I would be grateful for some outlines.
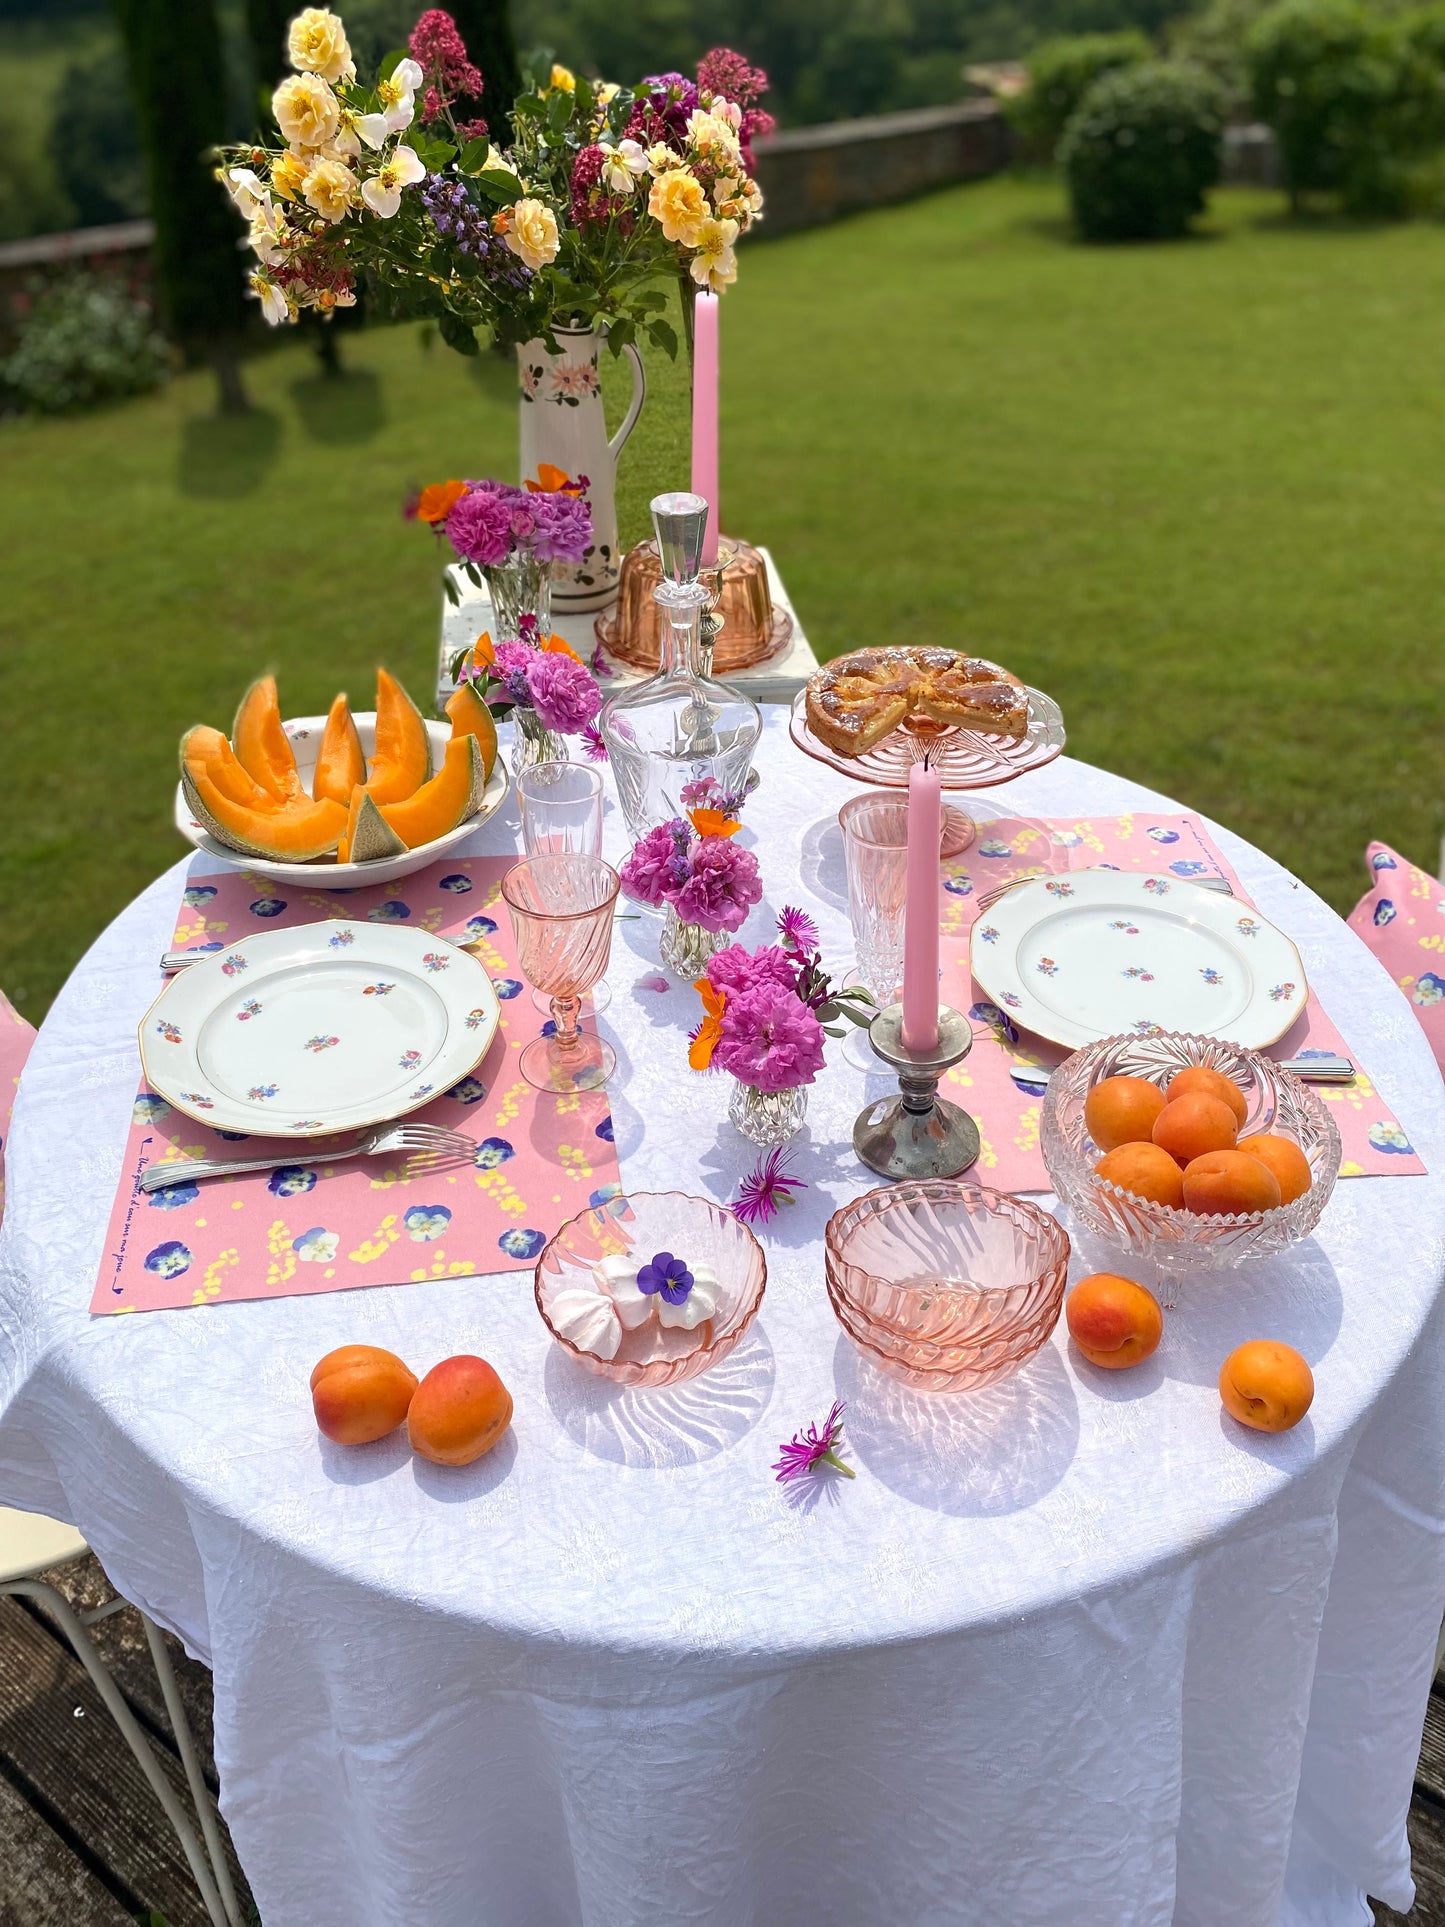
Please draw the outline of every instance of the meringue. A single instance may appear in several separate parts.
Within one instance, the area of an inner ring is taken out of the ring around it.
[[[547,1304],[548,1316],[555,1330],[579,1349],[607,1360],[615,1358],[621,1342],[622,1330],[617,1308],[609,1297],[601,1292],[579,1287],[562,1290]]]
[[[610,1255],[593,1268],[601,1293],[607,1294],[623,1327],[632,1330],[638,1329],[655,1314],[663,1327],[693,1330],[713,1316],[721,1293],[720,1283],[710,1266],[691,1265],[693,1284],[682,1303],[671,1304],[659,1293],[642,1293],[638,1286],[639,1266],[626,1256]]]

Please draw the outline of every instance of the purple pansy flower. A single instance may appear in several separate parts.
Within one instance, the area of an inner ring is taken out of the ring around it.
[[[683,1260],[668,1252],[657,1252],[650,1263],[640,1268],[637,1280],[639,1290],[646,1294],[659,1294],[668,1304],[677,1305],[684,1303],[693,1288],[694,1276]]]

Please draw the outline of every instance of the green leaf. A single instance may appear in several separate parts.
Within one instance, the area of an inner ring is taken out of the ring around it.
[[[644,290],[635,296],[633,306],[640,313],[665,313],[667,306],[667,296],[661,292],[656,290]]]
[[[548,128],[554,132],[559,132],[567,126],[571,118],[573,109],[573,96],[560,88],[547,95],[545,107],[545,118]]]
[[[475,177],[477,185],[497,198],[500,202],[511,203],[523,195],[523,184],[515,174],[506,169],[492,168],[479,171]]]
[[[573,99],[575,112],[581,121],[590,120],[594,102],[594,93],[590,82],[584,77],[579,75],[576,79]]]
[[[378,69],[378,80],[388,80],[400,62],[408,57],[408,52],[406,48],[400,48],[387,53],[383,58]]]
[[[518,116],[531,120],[542,120],[546,112],[546,105],[542,97],[534,93],[526,93],[517,97],[513,104],[512,110],[514,117]]]
[[[610,322],[607,339],[609,348],[614,357],[620,354],[623,347],[635,341],[635,325],[630,318],[621,317]]]
[[[669,322],[658,318],[649,325],[648,332],[653,345],[664,351],[671,359],[675,360],[678,352],[679,344],[676,332]]]
[[[469,140],[462,149],[458,163],[461,172],[468,174],[478,174],[482,172],[491,143],[486,137],[480,137]]]
[[[460,607],[460,595],[450,570],[444,570],[443,575],[444,594],[448,602],[454,607]],[[454,667],[451,672],[455,680],[456,671]]]
[[[482,578],[477,566],[474,562],[469,560],[462,563],[463,571],[474,586],[480,589],[482,585]]]
[[[479,352],[479,346],[473,328],[457,316],[448,312],[442,314],[439,320],[439,331],[444,342],[456,351],[466,356],[476,356]]]

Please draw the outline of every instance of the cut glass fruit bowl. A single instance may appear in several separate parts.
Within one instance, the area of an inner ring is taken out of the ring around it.
[[[542,1252],[535,1268],[535,1298],[542,1320],[558,1345],[588,1370],[630,1386],[659,1387],[675,1384],[710,1368],[731,1354],[756,1316],[766,1285],[766,1260],[758,1240],[732,1213],[708,1200],[674,1192],[621,1194],[587,1210],[563,1225]],[[596,1290],[596,1270],[609,1256],[620,1256],[642,1268],[661,1255],[671,1255],[689,1267],[706,1266],[716,1279],[716,1304],[711,1316],[691,1329],[663,1323],[657,1310],[635,1329],[621,1329],[615,1354],[606,1356],[566,1336],[556,1323],[561,1294]]]
[[[1280,1251],[1309,1235],[1318,1223],[1340,1172],[1341,1144],[1337,1127],[1317,1094],[1265,1055],[1195,1034],[1165,1032],[1152,1035],[1122,1035],[1098,1040],[1078,1050],[1051,1074],[1043,1103],[1040,1147],[1054,1190],[1083,1227],[1135,1257],[1175,1272],[1209,1268],[1227,1269]],[[1096,1176],[1094,1168],[1104,1153],[1089,1135],[1083,1113],[1093,1086],[1117,1074],[1144,1078],[1164,1088],[1179,1070],[1199,1065],[1231,1077],[1244,1094],[1249,1111],[1239,1139],[1266,1132],[1295,1140],[1305,1154],[1313,1174],[1310,1189],[1293,1202],[1257,1213],[1206,1215],[1151,1202]]]
[[[1062,1304],[1070,1247],[1065,1231],[1048,1213],[1017,1197],[949,1179],[895,1183],[868,1193],[835,1212],[824,1231],[827,1290],[837,1319],[854,1343],[883,1370],[921,1390],[975,1390],[1011,1374],[1041,1347],[1055,1326]]]

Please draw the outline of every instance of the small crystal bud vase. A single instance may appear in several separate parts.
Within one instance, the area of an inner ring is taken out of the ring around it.
[[[702,975],[710,958],[735,940],[727,931],[712,932],[699,924],[684,921],[678,917],[674,906],[668,904],[660,944],[660,960],[669,973],[685,982],[693,983]]]
[[[713,595],[698,579],[708,506],[702,497],[674,493],[653,498],[652,513],[664,576],[653,594],[662,611],[662,663],[656,677],[610,696],[601,710],[600,729],[610,755],[629,835],[636,841],[652,829],[685,814],[682,791],[688,784],[710,778],[727,796],[743,798],[762,725],[760,710],[750,698],[703,673],[700,657],[700,620]]]
[[[775,1092],[764,1092],[755,1087],[735,1080],[729,1108],[729,1120],[749,1140],[761,1146],[770,1147],[784,1143],[796,1134],[806,1120],[808,1087],[803,1085]]]
[[[526,769],[539,764],[567,761],[567,745],[559,734],[547,728],[534,710],[519,706],[513,709],[514,736],[510,759],[514,775],[519,778]]]
[[[493,642],[516,640],[522,636],[522,618],[529,615],[536,620],[538,634],[544,637],[551,632],[552,563],[539,560],[528,548],[522,547],[502,562],[484,568],[494,619]]]

